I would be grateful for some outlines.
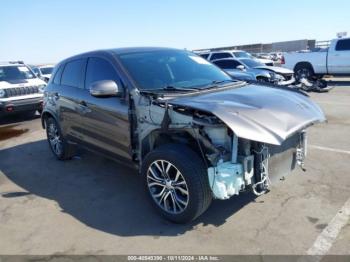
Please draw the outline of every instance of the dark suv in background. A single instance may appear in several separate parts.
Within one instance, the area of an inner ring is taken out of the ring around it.
[[[49,145],[55,156],[62,161],[73,157],[76,146],[81,146],[109,157],[129,164],[139,170],[151,201],[161,214],[172,221],[181,223],[193,220],[205,211],[211,203],[212,198],[227,199],[243,190],[250,190],[258,195],[266,192],[272,180],[286,174],[297,165],[303,166],[306,153],[306,128],[315,123],[325,120],[323,113],[307,96],[300,92],[281,88],[258,86],[233,80],[224,72],[206,60],[188,51],[164,48],[125,48],[90,52],[69,58],[56,66],[44,94],[44,108],[42,116],[43,127],[46,128]]]

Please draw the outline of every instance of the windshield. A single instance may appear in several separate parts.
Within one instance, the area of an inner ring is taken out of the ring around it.
[[[53,68],[54,67],[41,67],[40,69],[41,73],[45,75],[48,74],[52,74]]]
[[[1,66],[0,69],[0,81],[7,81],[16,80],[27,79],[31,79],[35,78],[35,75],[31,72],[27,66],[23,65],[19,66]]]
[[[246,65],[248,67],[252,68],[256,67],[265,66],[265,65],[258,61],[253,59],[240,59],[240,61]]]
[[[240,52],[234,52],[235,57],[240,58],[252,58],[252,55],[248,53],[243,51],[238,51]]]
[[[122,63],[136,83],[140,89],[163,89],[167,87],[184,88],[199,87],[204,87],[213,83],[213,82],[232,81],[232,79],[224,72],[201,57],[187,51],[177,50],[157,50],[155,51],[151,51],[132,53],[123,54],[119,56]]]

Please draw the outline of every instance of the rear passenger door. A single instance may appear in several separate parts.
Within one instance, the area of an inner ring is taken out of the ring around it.
[[[60,68],[59,67],[58,71],[55,76],[54,83],[56,87],[52,94],[50,94],[56,105],[56,111],[58,114],[60,125],[62,131],[64,136],[68,136],[69,138],[74,140],[76,139],[81,140],[81,98],[84,94],[84,86],[83,84],[84,76],[83,72],[86,64],[86,59],[82,58],[80,59],[76,59],[69,61]]]
[[[91,149],[97,150],[110,155],[129,159],[131,158],[130,149],[130,129],[128,115],[128,104],[125,97],[95,97],[90,95],[89,88],[92,83],[103,80],[112,80],[116,82],[119,88],[123,88],[123,86],[116,69],[110,61],[103,57],[89,57],[87,63],[86,69],[84,90],[85,94],[84,98],[85,108],[82,118],[82,133],[84,141]],[[125,89],[123,93],[125,94]]]

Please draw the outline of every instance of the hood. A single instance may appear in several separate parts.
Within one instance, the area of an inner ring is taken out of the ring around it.
[[[34,78],[32,79],[14,80],[4,81],[0,81],[0,88],[4,89],[9,88],[22,87],[31,86],[35,86],[46,85],[46,83],[42,80],[38,78]]]
[[[233,69],[225,69],[225,73],[226,72],[231,76],[236,79],[243,80],[256,80],[256,78],[253,74],[246,71],[237,70]]]
[[[209,92],[191,96],[178,97],[170,100],[169,103],[188,107],[211,113],[223,121],[238,137],[270,144],[279,145],[288,137],[312,124],[325,121],[325,117],[318,105],[302,94],[293,91],[289,91],[281,89],[255,85],[244,85],[246,86],[214,92]]]
[[[285,74],[292,75],[294,73],[293,70],[289,70],[291,69],[275,66],[259,66],[254,68],[259,69],[269,70],[279,74]]]
[[[256,68],[247,68],[246,71],[251,72],[256,77],[262,76],[268,78],[272,78],[272,76],[268,70]]]

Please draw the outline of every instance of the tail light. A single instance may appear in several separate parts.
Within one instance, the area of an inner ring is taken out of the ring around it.
[[[281,58],[281,64],[285,64],[285,59],[283,55]]]

